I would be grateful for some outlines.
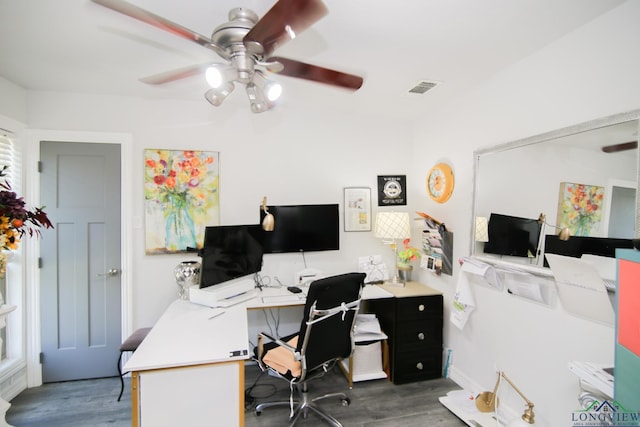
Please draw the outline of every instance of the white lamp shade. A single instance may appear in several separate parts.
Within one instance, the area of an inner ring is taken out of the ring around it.
[[[476,217],[475,230],[475,240],[478,242],[488,242],[488,219],[485,217]]]
[[[376,214],[375,231],[375,237],[383,239],[405,239],[410,237],[410,220],[408,212],[380,212]]]

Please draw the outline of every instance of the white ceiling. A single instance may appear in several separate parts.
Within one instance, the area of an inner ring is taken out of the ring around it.
[[[370,0],[324,0],[330,13],[297,38],[277,50],[274,54],[364,76],[364,86],[355,94],[317,83],[277,75],[285,90],[283,101],[290,109],[317,105],[411,118],[417,118],[467,92],[506,68],[622,3],[625,0],[414,0],[392,1]],[[102,94],[157,98],[202,99],[206,86],[205,80],[196,77],[160,86],[152,86],[139,82],[139,78],[195,64],[220,61],[213,51],[100,6],[88,0],[0,0],[0,76],[29,90]],[[227,21],[227,12],[234,7],[247,7],[262,15],[274,4],[272,0],[129,0],[136,5],[208,37],[215,26]],[[244,91],[237,89],[220,108],[249,108]],[[409,94],[408,90],[420,80],[437,81],[440,85],[423,95]]]

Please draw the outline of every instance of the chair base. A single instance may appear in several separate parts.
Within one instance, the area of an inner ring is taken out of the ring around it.
[[[329,398],[339,398],[343,406],[349,406],[350,400],[345,394],[340,392],[336,393],[331,393],[309,399],[305,383],[301,384],[302,390],[298,389],[301,399],[292,402],[295,408],[293,413],[289,419],[289,427],[294,426],[300,417],[306,419],[310,409],[317,414],[331,425],[335,427],[343,427],[343,425],[335,418],[325,412],[318,406],[315,403],[321,400]],[[256,405],[255,413],[258,417],[265,408],[280,406],[290,407],[291,402],[287,401],[282,401],[278,402],[267,402]]]

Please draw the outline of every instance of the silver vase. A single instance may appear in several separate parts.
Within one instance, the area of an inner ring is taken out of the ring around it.
[[[397,271],[400,282],[404,284],[412,280],[412,274],[413,266],[402,265],[398,265],[397,267]]]
[[[199,286],[201,265],[198,261],[184,261],[177,265],[174,271],[176,282],[178,286],[180,299],[185,300],[189,300],[189,288],[195,286]]]

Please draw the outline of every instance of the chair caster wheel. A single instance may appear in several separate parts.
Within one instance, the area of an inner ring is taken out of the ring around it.
[[[258,416],[260,416],[262,413],[262,411],[255,411],[255,415]]]
[[[345,399],[341,399],[341,403],[343,407],[349,406],[351,402],[349,398],[343,398]]]

